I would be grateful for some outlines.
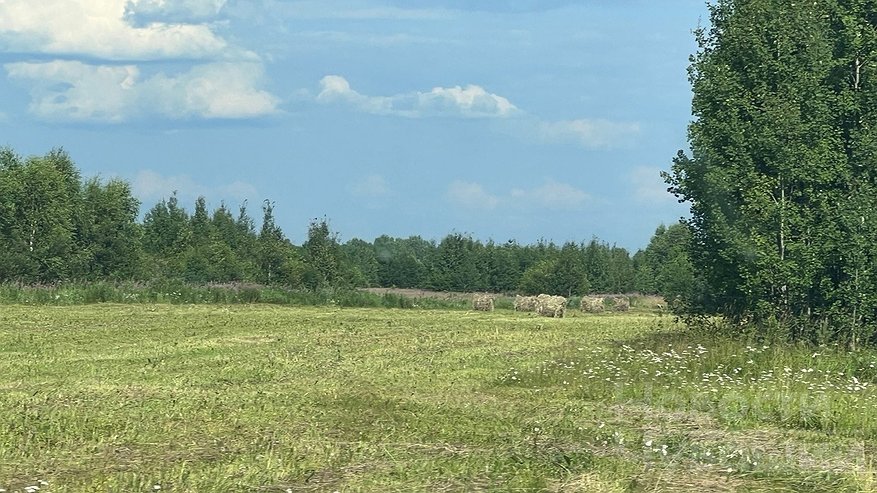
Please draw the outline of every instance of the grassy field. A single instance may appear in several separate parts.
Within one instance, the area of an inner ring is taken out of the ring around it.
[[[642,314],[575,315],[561,320],[502,310],[490,313],[460,311],[256,306],[100,305],[69,307],[0,306],[0,490],[38,492],[415,491],[876,491],[873,460],[877,435],[877,352],[846,354],[834,348],[780,347],[682,332],[666,317]]]

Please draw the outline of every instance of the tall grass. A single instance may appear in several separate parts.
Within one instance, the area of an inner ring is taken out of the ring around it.
[[[352,307],[444,309],[466,309],[470,307],[469,301],[460,299],[412,298],[392,293],[373,293],[352,289],[296,290],[254,284],[238,283],[195,285],[177,281],[135,282],[113,282],[98,281],[85,283],[76,282],[39,285],[0,284],[0,304],[56,305],[65,306],[108,302],[127,304],[153,303],[168,304],[245,304],[258,303],[297,306],[329,306]]]
[[[745,340],[721,334],[707,334],[676,330],[667,332],[656,332],[644,338],[607,345],[570,348],[537,366],[525,370],[513,369],[501,379],[507,384],[538,388],[557,385],[568,387],[577,398],[612,403],[635,403],[672,410],[706,412],[727,425],[735,427],[771,424],[791,429],[810,430],[868,440],[877,439],[877,350],[847,351],[837,346],[821,346],[774,344]]]

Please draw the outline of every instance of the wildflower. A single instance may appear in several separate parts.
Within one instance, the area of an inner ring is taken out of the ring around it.
[[[158,484],[157,484],[153,486],[153,490],[156,491],[161,490],[161,486]]]
[[[645,442],[645,446],[647,447],[651,447],[653,443],[653,441],[651,440],[649,440]]]

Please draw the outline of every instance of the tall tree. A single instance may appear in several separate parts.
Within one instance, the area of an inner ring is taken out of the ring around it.
[[[487,285],[487,278],[485,270],[479,268],[478,257],[482,246],[469,236],[458,233],[454,233],[446,236],[438,245],[429,281],[432,288],[444,291],[478,291],[485,290]]]
[[[695,119],[689,127],[690,157],[679,151],[667,180],[673,193],[690,204],[690,259],[708,287],[703,295],[689,300],[689,311],[718,312],[734,320],[779,323],[794,337],[815,337],[817,332],[854,344],[872,335],[869,323],[877,321],[877,286],[874,269],[877,259],[877,170],[875,163],[877,136],[871,122],[877,111],[877,92],[874,1],[868,0],[827,0],[791,3],[781,0],[721,0],[710,6],[711,28],[697,31],[699,51],[692,59],[690,74],[694,96],[692,106]]]
[[[313,220],[309,226],[308,239],[303,246],[306,253],[305,261],[316,276],[311,282],[316,284],[312,287],[336,287],[342,284],[345,279],[342,276],[345,263],[342,250],[339,244],[337,236],[329,228],[328,219]]]
[[[113,179],[104,184],[98,178],[91,178],[84,183],[82,191],[82,219],[77,236],[82,246],[82,255],[86,262],[82,275],[89,279],[131,279],[140,275],[140,269],[142,261],[141,230],[136,221],[139,208],[139,201],[133,197],[129,184],[123,180]]]
[[[202,195],[196,199],[194,211],[190,220],[191,239],[188,250],[185,254],[184,276],[187,281],[200,283],[218,280],[213,277],[213,263],[216,259],[213,255],[211,228],[211,223],[206,204],[206,200]]]
[[[348,264],[345,269],[345,271],[354,285],[371,287],[379,285],[379,269],[380,265],[373,245],[363,240],[355,238],[346,242],[342,247],[343,256],[347,259]]]
[[[286,250],[285,252],[286,241],[281,229],[276,224],[273,212],[274,204],[266,199],[263,204],[263,220],[258,239],[258,254],[260,269],[263,282],[272,283],[280,282],[282,266],[286,257]]]
[[[426,287],[428,267],[435,246],[419,237],[411,237],[407,239],[400,239],[382,235],[374,240],[374,248],[378,263],[378,278],[380,286],[405,288],[420,287]]]
[[[76,237],[77,212],[79,204],[79,173],[67,167],[68,162],[50,154],[45,157],[30,157],[22,165],[14,164],[6,168],[3,179],[6,183],[4,193],[9,194],[4,198],[10,206],[9,245],[18,262],[14,278],[26,281],[51,281],[68,278],[78,256]]]
[[[677,223],[667,227],[662,225],[657,228],[646,249],[637,253],[634,264],[636,274],[635,289],[645,294],[659,294],[663,296],[669,301],[674,301],[678,299],[690,299],[698,282],[688,256],[688,247],[690,240],[690,230],[685,224]]]
[[[169,198],[156,204],[146,213],[143,223],[143,249],[151,258],[148,275],[152,277],[160,277],[177,278],[184,276],[185,254],[190,246],[192,237],[190,219],[185,209],[179,205],[177,196],[175,191]]]

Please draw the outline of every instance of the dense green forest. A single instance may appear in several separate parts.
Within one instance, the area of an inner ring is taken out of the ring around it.
[[[243,282],[303,289],[374,287],[420,288],[447,291],[476,291],[562,294],[637,292],[680,296],[690,287],[693,273],[685,252],[687,229],[680,224],[659,227],[647,248],[634,254],[596,239],[559,245],[545,240],[530,246],[509,242],[482,242],[467,234],[451,233],[437,242],[419,237],[395,238],[383,235],[371,242],[354,238],[342,243],[325,218],[312,221],[302,244],[296,245],[276,224],[273,203],[267,200],[261,206],[261,220],[257,223],[245,204],[235,211],[222,204],[210,212],[205,198],[200,196],[189,211],[174,195],[162,200],[140,217],[139,204],[127,182],[117,179],[82,178],[70,155],[58,148],[42,156],[21,157],[9,148],[0,150],[0,275],[0,283],[42,284],[72,281],[140,281],[173,280],[196,284]]]

